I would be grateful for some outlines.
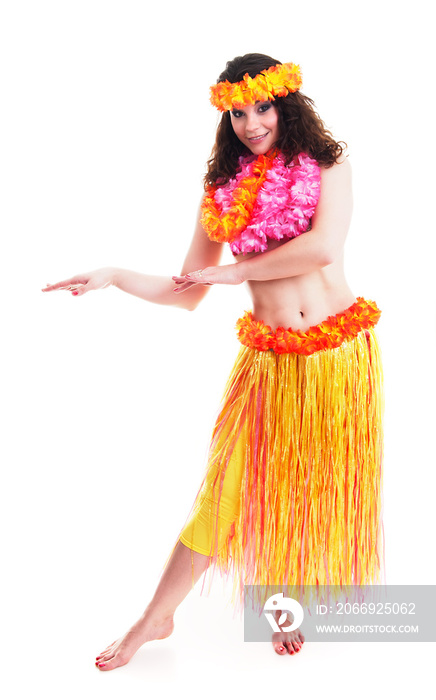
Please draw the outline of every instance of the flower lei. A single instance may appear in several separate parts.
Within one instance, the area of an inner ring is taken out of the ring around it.
[[[264,70],[252,79],[247,72],[241,82],[231,83],[227,80],[218,83],[210,88],[211,95],[210,100],[213,106],[222,112],[235,108],[242,108],[246,105],[253,104],[257,101],[275,100],[275,96],[284,97],[289,93],[298,91],[302,84],[301,68],[297,65],[290,63],[276,65]]]
[[[311,327],[306,331],[287,329],[280,327],[273,331],[270,326],[254,319],[251,312],[247,312],[236,324],[239,341],[244,345],[259,350],[272,350],[278,354],[288,353],[292,352],[303,355],[309,355],[320,350],[325,350],[339,347],[346,340],[350,340],[358,335],[360,331],[365,330],[376,325],[380,317],[381,313],[375,302],[366,300],[361,297],[357,297],[357,301],[346,310],[328,318],[320,324]]]
[[[201,209],[202,213],[201,223],[211,240],[218,242],[231,242],[246,228],[251,219],[258,192],[265,180],[267,172],[272,167],[275,153],[258,156],[253,162],[244,162],[243,158],[239,158],[240,172],[223,187],[209,187],[203,200]]]
[[[268,239],[278,240],[295,237],[307,230],[319,198],[320,188],[320,169],[316,161],[303,152],[297,156],[293,165],[285,166],[284,155],[274,151],[266,155],[258,156],[254,161],[252,157],[241,157],[239,161],[240,169],[233,179],[221,187],[209,187],[203,200],[201,222],[204,229],[211,240],[219,242],[228,242],[233,253],[262,252],[268,248]]]

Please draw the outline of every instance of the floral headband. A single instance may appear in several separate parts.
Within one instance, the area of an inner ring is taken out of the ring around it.
[[[212,105],[222,112],[235,108],[240,108],[258,101],[274,100],[276,96],[283,97],[289,93],[298,91],[302,84],[302,77],[300,67],[292,63],[285,63],[270,67],[252,78],[246,73],[241,82],[231,83],[227,80],[218,83],[210,88]]]

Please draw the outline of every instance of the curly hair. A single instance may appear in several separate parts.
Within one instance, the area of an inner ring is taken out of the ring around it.
[[[345,142],[336,142],[315,110],[314,101],[299,91],[283,97],[276,97],[273,103],[277,110],[280,137],[276,143],[277,148],[282,152],[287,166],[298,153],[305,152],[323,166],[330,167],[337,162],[346,147]],[[223,113],[217,128],[216,139],[210,158],[207,162],[207,171],[204,178],[205,187],[217,184],[224,184],[236,174],[240,155],[250,155],[249,149],[236,137],[231,122],[230,111]],[[262,54],[250,53],[229,61],[217,81],[239,82],[247,72],[253,78],[262,71],[281,62]]]

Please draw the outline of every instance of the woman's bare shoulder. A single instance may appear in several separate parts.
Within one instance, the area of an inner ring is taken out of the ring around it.
[[[331,167],[321,167],[321,179],[323,184],[331,183],[337,185],[342,184],[344,185],[351,184],[352,171],[349,159],[346,155],[341,154],[337,161]]]

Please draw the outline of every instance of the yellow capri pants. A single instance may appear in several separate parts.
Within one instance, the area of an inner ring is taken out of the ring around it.
[[[222,466],[219,456],[229,437],[225,430],[220,436],[211,456],[210,464],[200,491],[196,508],[180,534],[180,539],[183,544],[197,552],[209,556],[213,551],[221,552],[224,545],[239,514],[240,504],[240,491],[244,467],[245,443],[244,431],[239,437],[229,458],[225,474],[221,475]]]

